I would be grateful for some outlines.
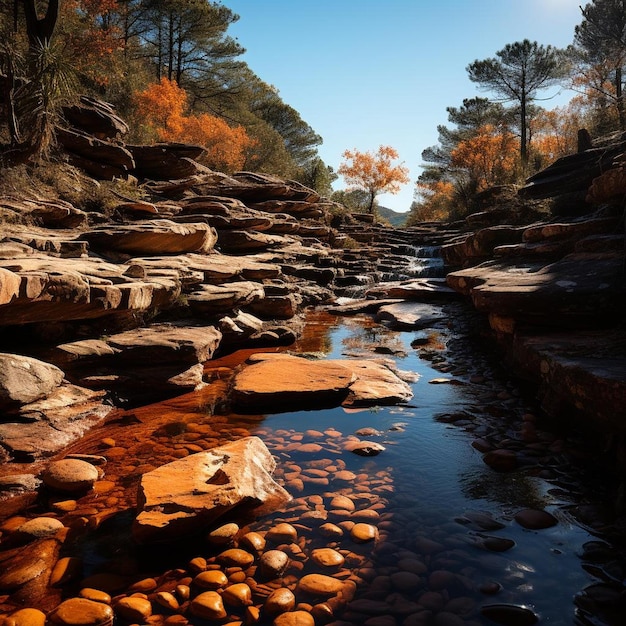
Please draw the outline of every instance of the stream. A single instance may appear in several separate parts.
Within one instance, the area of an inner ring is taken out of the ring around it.
[[[106,475],[94,494],[85,496],[63,521],[67,525],[88,517],[96,531],[75,546],[74,553],[84,560],[85,585],[105,572],[126,574],[134,580],[166,570],[182,577],[186,563],[200,552],[197,542],[182,544],[175,552],[133,547],[129,532],[137,482],[142,473],[169,461],[249,434],[261,437],[279,463],[274,476],[295,498],[287,508],[250,521],[244,529],[265,532],[279,522],[291,522],[299,532],[299,540],[288,549],[294,566],[280,584],[294,586],[309,562],[306,556],[317,547],[333,547],[347,559],[337,576],[357,583],[351,602],[339,604],[331,618],[367,626],[576,624],[597,626],[623,624],[626,613],[624,583],[626,568],[623,521],[614,514],[615,487],[606,476],[592,441],[570,429],[545,421],[533,401],[532,390],[521,387],[499,364],[480,334],[482,321],[462,303],[441,304],[447,318],[432,328],[400,333],[373,322],[368,316],[336,317],[323,312],[310,312],[303,337],[288,351],[313,357],[391,359],[411,384],[415,396],[408,404],[363,410],[330,409],[247,416],[223,414],[218,403],[229,370],[246,357],[245,351],[206,365],[213,382],[207,389],[165,402],[120,413],[117,419],[77,443],[71,451],[107,456]],[[343,494],[357,504],[352,523],[361,520],[378,526],[378,541],[357,545],[322,532],[327,521],[346,529],[345,511],[334,510],[330,499]],[[529,509],[549,512],[555,525],[531,530],[518,522],[517,513]],[[515,455],[516,467],[494,470],[482,458],[486,450],[505,450]],[[347,451],[345,443],[358,438],[381,444],[385,449],[377,456],[363,457]],[[260,585],[254,589],[257,598],[268,595],[273,586]],[[332,621],[319,616],[320,606],[312,610],[317,622]]]

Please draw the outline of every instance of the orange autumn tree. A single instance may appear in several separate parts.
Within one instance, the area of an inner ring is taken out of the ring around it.
[[[77,70],[88,80],[101,87],[109,83],[112,77],[121,75],[123,70],[120,64],[124,43],[121,33],[112,16],[117,14],[119,7],[117,0],[63,0],[60,9],[60,33],[68,54]]]
[[[455,190],[453,182],[444,180],[439,181],[425,182],[418,182],[416,186],[415,195],[415,201],[412,206],[410,214],[407,220],[407,226],[417,225],[421,222],[428,221],[443,221],[450,217],[450,209],[454,202],[455,198]]]
[[[514,179],[518,163],[517,140],[514,134],[505,129],[498,128],[490,124],[485,124],[470,138],[459,143],[451,153],[451,165],[455,168],[466,172],[474,193],[482,191],[493,185],[509,182]]]
[[[206,150],[206,155],[201,159],[208,167],[228,172],[234,171],[243,167],[255,142],[241,126],[231,127],[223,120],[215,116],[205,113],[186,115],[187,105],[187,93],[174,82],[164,77],[157,83],[153,84],[135,96],[137,112],[144,124],[161,141],[192,143],[203,146]]]
[[[380,193],[397,193],[400,189],[402,184],[407,184],[410,180],[408,174],[409,170],[401,164],[393,164],[399,158],[397,151],[390,146],[381,145],[376,153],[368,152],[360,152],[356,150],[346,150],[342,155],[346,161],[342,162],[337,171],[345,180],[349,187],[366,190],[369,197],[368,212],[373,215],[375,198]]]
[[[543,110],[539,112],[533,123],[533,144],[531,155],[534,161],[535,169],[545,167],[560,157],[577,152],[578,129],[586,127],[580,100],[575,97],[568,105],[550,110]]]

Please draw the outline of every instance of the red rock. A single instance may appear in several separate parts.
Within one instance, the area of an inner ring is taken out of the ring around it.
[[[134,537],[142,543],[176,537],[205,528],[238,504],[255,505],[258,509],[281,506],[290,499],[290,495],[270,477],[277,464],[263,442],[257,437],[247,437],[214,449],[178,460],[145,474],[142,478],[138,492],[139,513],[133,526]]]

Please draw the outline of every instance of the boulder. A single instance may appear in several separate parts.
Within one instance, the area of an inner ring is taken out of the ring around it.
[[[138,177],[156,180],[172,180],[192,176],[200,171],[201,167],[194,161],[206,152],[203,147],[191,144],[173,143],[161,143],[153,145],[126,145],[134,160],[135,166],[134,172]]]
[[[79,104],[63,107],[63,116],[66,121],[74,127],[100,138],[111,138],[126,135],[129,129],[127,124],[116,114],[114,108],[108,103],[86,96],[81,96]]]
[[[201,385],[203,372],[202,364],[211,358],[220,343],[221,334],[214,326],[187,326],[172,324],[156,324],[150,327],[131,330],[98,340],[82,340],[59,345],[49,357],[65,367],[68,378],[86,387],[123,390],[126,395],[153,394],[157,397],[165,397],[171,393],[194,389]]]
[[[238,509],[260,513],[281,507],[290,500],[289,494],[270,477],[276,466],[276,462],[263,442],[257,437],[247,437],[210,450],[195,454],[160,467],[143,475],[138,491],[138,514],[133,526],[134,538],[141,543],[147,543],[176,540],[202,530],[226,514],[232,519]]]
[[[104,404],[103,392],[96,392],[72,385],[64,383],[45,398],[22,406],[14,421],[6,421],[0,424],[0,443],[14,459],[24,463],[54,454],[81,436],[89,429],[96,425],[112,411],[111,404]]]
[[[128,172],[135,168],[135,164],[132,155],[126,148],[119,144],[96,138],[84,132],[67,129],[58,128],[56,132],[57,138],[63,147],[69,152],[96,162],[112,166],[120,170]]]
[[[376,314],[375,319],[394,329],[404,330],[426,328],[445,318],[445,313],[438,307],[415,302],[399,302],[401,303],[389,304],[381,307]]]
[[[192,311],[199,315],[213,315],[228,312],[261,299],[266,295],[262,284],[249,281],[223,283],[219,285],[202,285],[196,290],[190,293],[188,297],[188,303]]]
[[[0,407],[4,408],[25,405],[50,395],[62,382],[65,374],[58,367],[33,358],[19,355],[2,353],[0,357]]]
[[[250,357],[245,367],[235,377],[231,394],[234,410],[244,412],[281,411],[304,408],[308,409],[337,406],[345,400],[356,377],[352,371],[338,362],[319,361],[282,354],[259,353]]]
[[[169,220],[148,220],[140,223],[121,226],[106,226],[83,233],[82,237],[87,240],[93,249],[103,251],[114,251],[137,255],[151,255],[176,254],[190,252],[198,252],[205,253],[211,251],[217,240],[217,235],[214,229],[205,223],[178,224]]]
[[[0,267],[0,305],[4,305],[9,303],[13,300],[18,297],[20,291],[21,279],[19,275],[7,269]]]
[[[347,359],[329,362],[338,364],[352,371],[357,378],[350,386],[349,396],[343,401],[344,406],[357,406],[390,405],[408,401],[413,395],[411,388],[407,383],[402,380],[382,361],[359,359]]]

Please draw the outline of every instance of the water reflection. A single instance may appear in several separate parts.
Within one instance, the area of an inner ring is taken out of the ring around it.
[[[343,551],[359,585],[355,603],[348,606],[344,619],[358,624],[389,614],[396,625],[417,614],[411,624],[492,624],[480,607],[496,604],[511,625],[522,613],[513,607],[529,606],[546,623],[571,624],[577,607],[579,624],[613,624],[623,604],[624,560],[614,546],[620,535],[614,516],[603,514],[602,492],[589,489],[594,482],[573,463],[567,438],[543,429],[539,419],[531,423],[527,416],[537,412],[531,399],[500,371],[494,371],[488,357],[462,339],[458,308],[449,307],[446,323],[418,333],[402,333],[380,326],[367,316],[346,319],[315,313],[308,318],[305,335],[289,350],[332,358],[351,355],[392,358],[400,369],[413,373],[411,405],[351,410],[292,411],[275,415],[232,415],[222,403],[232,372],[250,353],[243,351],[206,364],[207,388],[169,401],[118,413],[110,422],[74,445],[70,452],[100,453],[107,457],[106,476],[110,490],[85,496],[63,520],[69,527],[90,515],[95,531],[75,546],[86,562],[86,574],[123,571],[136,578],[166,567],[183,567],[197,545],[182,545],[178,551],[141,551],[128,542],[140,475],[165,463],[250,434],[260,436],[278,461],[276,476],[295,498],[290,506],[249,524],[251,529],[266,530],[278,520],[297,524],[305,549],[334,544]],[[337,494],[350,496],[357,508],[350,520],[375,520],[381,538],[377,545],[346,543],[326,537],[320,530],[323,523],[346,524],[345,512],[330,505]],[[520,462],[513,472],[497,472],[484,464],[482,454],[473,444],[478,440],[514,451]],[[549,508],[560,521],[555,527],[531,532],[513,520],[517,510]],[[385,449],[375,457],[363,457],[351,452],[349,444],[362,439],[382,444]],[[459,385],[428,383],[444,373]]]

